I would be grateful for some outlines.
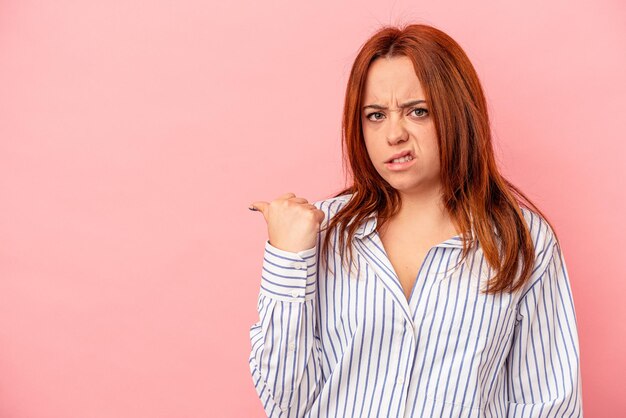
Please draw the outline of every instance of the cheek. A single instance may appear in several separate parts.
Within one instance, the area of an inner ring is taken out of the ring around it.
[[[369,159],[373,167],[380,173],[382,164],[376,162],[380,159],[380,155],[377,154],[376,151],[371,148],[368,148],[368,153]]]
[[[436,135],[433,128],[433,132],[428,132],[428,135],[424,137],[429,139],[424,142],[424,152],[428,155],[428,159],[430,163],[434,165],[439,166],[439,147]]]
[[[369,138],[365,137],[364,140],[365,145],[367,153],[374,166],[376,166],[375,162],[379,160],[380,158],[380,153],[381,151],[377,148],[376,143],[377,142],[373,141]]]
[[[429,149],[429,164],[432,168],[432,171],[438,173],[440,170],[440,160],[439,156],[438,149],[437,147],[432,147],[434,148]]]

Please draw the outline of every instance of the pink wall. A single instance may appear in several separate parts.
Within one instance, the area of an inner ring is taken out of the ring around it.
[[[244,417],[263,416],[248,370],[248,328],[254,321],[266,227],[261,214],[248,211],[248,203],[292,191],[311,200],[326,198],[342,186],[339,139],[342,98],[350,64],[362,42],[383,23],[414,21],[437,25],[458,40],[474,61],[488,95],[502,170],[540,205],[553,220],[563,241],[578,315],[586,417],[626,417],[626,335],[626,284],[620,240],[626,234],[624,182],[626,67],[626,8],[621,0],[493,2],[337,1],[298,2],[288,1],[207,2],[203,1],[63,1],[2,0],[0,10],[0,417]]]

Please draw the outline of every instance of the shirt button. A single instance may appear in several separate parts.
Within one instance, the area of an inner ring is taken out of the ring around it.
[[[300,269],[302,270],[307,268],[307,265],[304,263],[303,263],[299,262],[301,263],[296,263],[295,266],[296,269]]]
[[[288,349],[290,351],[294,351],[295,349],[295,343],[291,342],[290,344],[289,342]]]
[[[402,377],[398,377],[397,379],[397,383],[399,384],[403,384],[404,382],[404,378]]]
[[[282,405],[284,406],[281,406],[282,411],[286,412],[288,410],[288,406],[286,405]]]
[[[297,290],[292,290],[291,293],[292,297],[297,298],[300,294],[301,293]]]

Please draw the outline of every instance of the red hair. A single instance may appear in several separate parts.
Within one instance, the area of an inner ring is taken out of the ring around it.
[[[361,108],[366,77],[371,63],[378,58],[404,56],[412,61],[417,76],[423,86],[438,137],[443,202],[458,230],[471,239],[463,242],[462,261],[479,240],[487,262],[497,274],[489,281],[486,293],[517,290],[530,278],[535,259],[534,245],[520,206],[531,207],[552,227],[547,218],[522,192],[499,173],[493,152],[490,126],[485,97],[476,71],[462,48],[449,36],[440,30],[424,24],[413,24],[402,27],[384,26],[363,44],[353,64],[347,85],[342,124],[342,145],[344,164],[348,163],[353,178],[351,186],[338,193],[334,197],[352,193],[353,197],[332,218],[325,229],[339,228],[340,257],[344,259],[345,234],[347,229],[348,242],[352,242],[354,234],[360,223],[374,211],[378,212],[379,228],[398,212],[401,202],[398,192],[379,175],[368,157],[363,137]],[[327,254],[331,234],[326,234],[321,254]],[[514,283],[521,262],[520,279]],[[477,236],[471,236],[471,223]],[[348,246],[352,265],[352,246]]]

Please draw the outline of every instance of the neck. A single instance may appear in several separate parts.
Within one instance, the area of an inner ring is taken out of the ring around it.
[[[439,221],[447,218],[445,209],[444,209],[439,190],[430,192],[427,194],[413,195],[400,192],[400,196],[402,203],[398,216],[409,216],[413,218],[428,218],[433,221]]]
[[[450,215],[443,205],[440,189],[436,189],[420,194],[408,194],[400,192],[400,195],[402,203],[401,208],[394,218],[394,221],[405,225],[409,229],[419,231],[448,231],[451,235],[455,235],[459,234],[454,224]]]

